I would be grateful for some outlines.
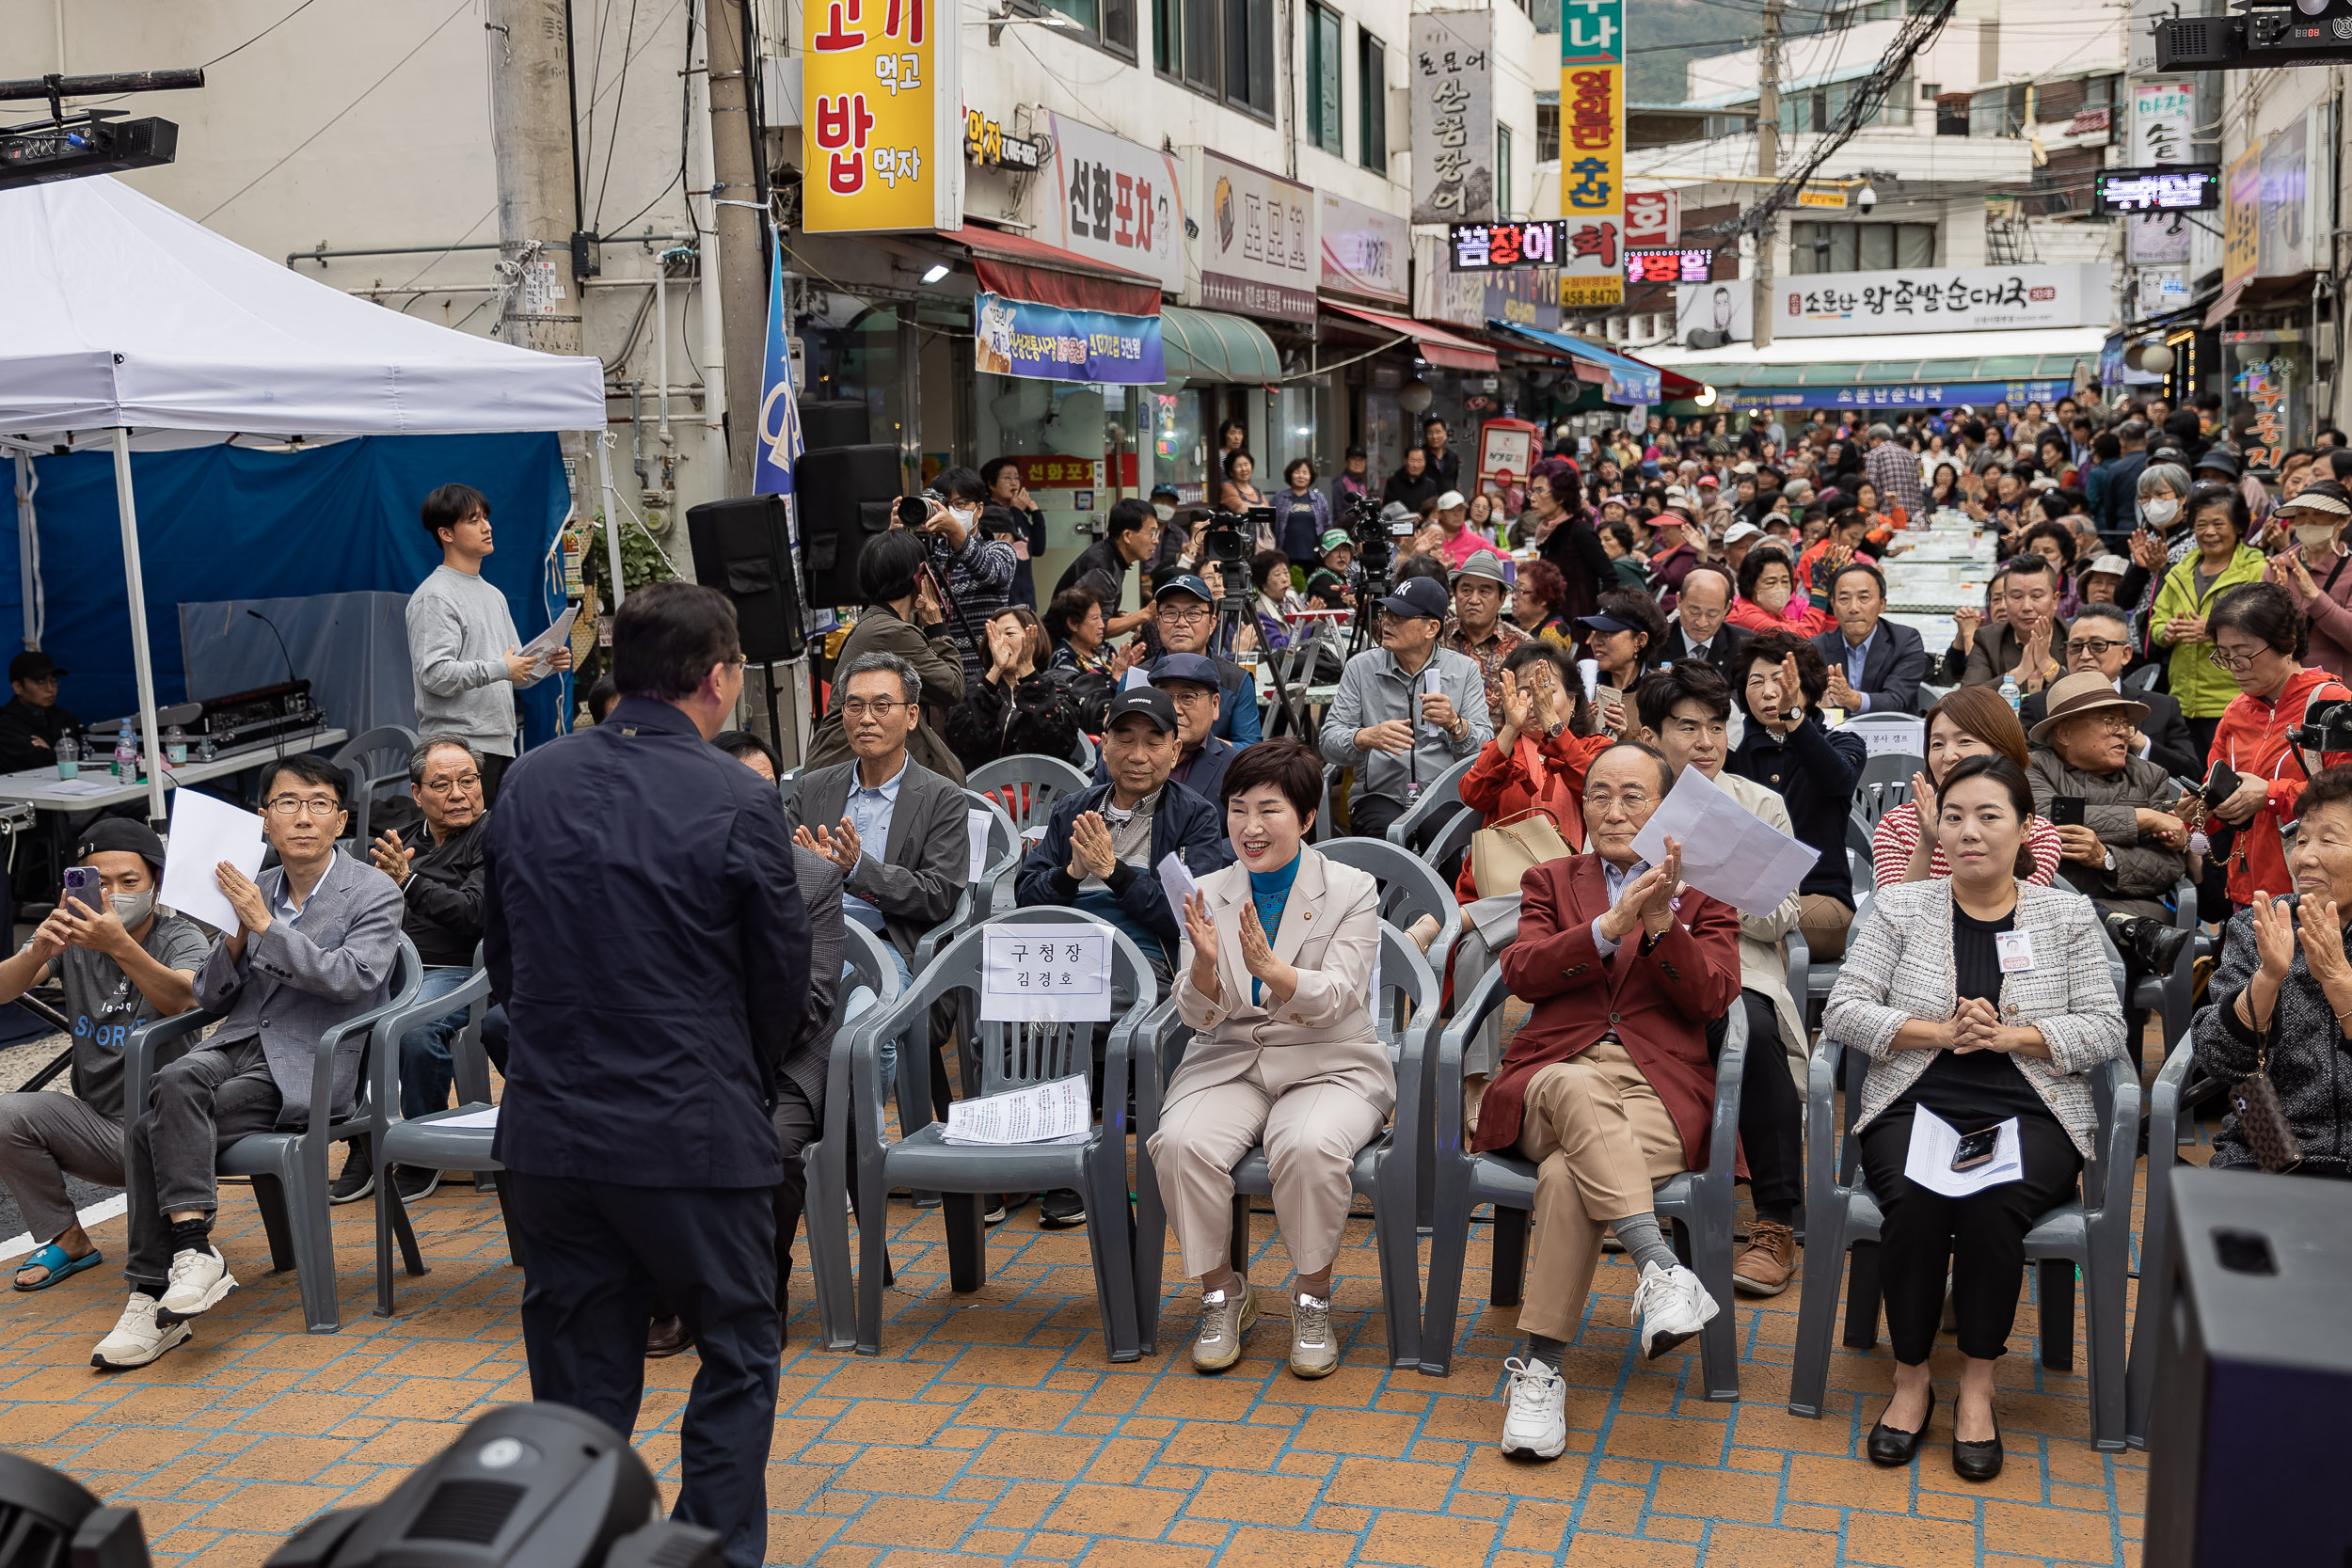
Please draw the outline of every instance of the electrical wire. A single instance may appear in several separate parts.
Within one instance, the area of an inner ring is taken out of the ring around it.
[[[440,23],[371,86],[360,93],[327,121],[228,198],[199,217],[198,222],[207,225],[221,211],[246,194],[283,166],[360,105],[472,5],[474,0],[460,0],[460,4]]]
[[[616,84],[616,95],[612,113],[612,124],[595,218],[590,227],[601,234],[601,211],[609,184],[614,155],[630,60],[630,52],[640,0],[631,0],[625,36],[623,59]],[[591,115],[596,108],[592,95]]]

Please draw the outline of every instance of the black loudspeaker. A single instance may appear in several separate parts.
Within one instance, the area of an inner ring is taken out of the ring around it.
[[[805,619],[793,577],[785,499],[771,495],[755,495],[705,503],[689,509],[687,520],[696,579],[725,594],[737,608],[740,643],[746,658],[755,663],[800,658],[805,651]]]
[[[861,399],[803,399],[800,404],[803,451],[860,446],[869,442],[870,420],[867,404]]]
[[[795,465],[794,483],[800,515],[808,603],[821,608],[862,603],[856,578],[857,559],[866,538],[888,530],[901,487],[900,452],[895,445],[871,444],[805,451]]]
[[[2246,1170],[2213,1171],[2184,1164],[2172,1168],[2168,1278],[2140,1284],[2162,1291],[2153,1402],[2144,1561],[2147,1568],[2219,1568],[2352,1562],[2352,1517],[2342,1502],[2344,1454],[2352,1448],[2352,1336],[2345,1333],[2347,1301],[2352,1299],[2352,1182]]]

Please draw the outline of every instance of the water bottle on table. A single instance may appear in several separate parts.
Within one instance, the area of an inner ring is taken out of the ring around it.
[[[133,735],[131,721],[126,718],[120,722],[114,749],[113,771],[116,780],[128,783],[136,781],[138,749]]]

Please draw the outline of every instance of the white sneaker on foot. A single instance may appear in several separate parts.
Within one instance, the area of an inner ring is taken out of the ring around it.
[[[227,1270],[224,1257],[208,1243],[205,1250],[184,1249],[172,1256],[167,1287],[158,1305],[158,1321],[167,1325],[202,1314],[238,1288],[238,1283]]]
[[[1203,1373],[1220,1371],[1235,1364],[1241,1356],[1243,1338],[1258,1318],[1258,1307],[1248,1281],[1243,1277],[1237,1290],[1206,1293],[1202,1299],[1199,1331],[1190,1354],[1196,1370]]]
[[[1720,1309],[1694,1273],[1684,1265],[1663,1268],[1653,1261],[1645,1267],[1631,1304],[1638,1342],[1647,1357],[1654,1358],[1695,1335]]]
[[[1544,1363],[1513,1357],[1504,1362],[1511,1378],[1506,1390],[1506,1416],[1501,1445],[1503,1453],[1552,1460],[1565,1450],[1567,1432],[1565,1415],[1565,1383],[1559,1371]]]
[[[1339,1366],[1340,1354],[1330,1324],[1330,1301],[1294,1291],[1292,1347],[1289,1367],[1294,1376],[1313,1381],[1328,1375]]]
[[[192,1330],[184,1323],[164,1327],[157,1323],[157,1300],[142,1292],[134,1292],[114,1330],[94,1347],[91,1365],[100,1370],[128,1370],[147,1365],[192,1337]]]

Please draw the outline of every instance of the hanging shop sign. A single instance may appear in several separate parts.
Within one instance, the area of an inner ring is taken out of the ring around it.
[[[1316,312],[1316,286],[1321,274],[1320,251],[1314,229],[1318,207],[1315,189],[1203,149],[1200,155],[1200,179],[1198,302],[1204,307],[1277,319],[1311,322]]]
[[[1053,454],[1021,455],[1017,458],[1024,486],[1029,490],[1101,488],[1105,483],[1105,463],[1101,459],[1090,460]]]
[[[1412,222],[1449,223],[1494,218],[1496,135],[1493,95],[1492,11],[1480,9],[1430,11],[1412,16],[1409,63],[1413,177]]]
[[[1565,309],[1620,304],[1624,293],[1623,260],[1627,217],[1623,182],[1626,81],[1623,0],[1561,0],[1562,51],[1560,88],[1561,182],[1564,229],[1560,302]]]
[[[1481,287],[1481,315],[1470,325],[1483,325],[1495,322],[1544,331],[1557,331],[1560,323],[1557,270],[1547,267],[1518,268],[1470,275]]]
[[[1695,247],[1671,250],[1633,250],[1627,253],[1626,277],[1629,284],[1661,283],[1703,283],[1714,280],[1715,253],[1710,249]]]
[[[2226,172],[2222,254],[2222,280],[2225,291],[2249,281],[2257,274],[2260,261],[2260,222],[2258,210],[2262,184],[2262,147],[2257,144],[2247,149]]]
[[[804,103],[803,224],[811,233],[961,229],[964,120],[960,75],[960,7],[955,0],[803,0]]]
[[[2178,165],[2103,169],[2094,173],[2094,211],[2122,214],[2139,214],[2217,210],[2220,205],[2220,172],[2218,165]]]
[[[1917,408],[1952,407],[1964,404],[1980,407],[2005,399],[2016,406],[2031,401],[2051,404],[2076,391],[2071,380],[2010,381],[1793,388],[1746,387],[1723,391],[1723,402],[1737,410],[1820,407]]]
[[[975,299],[977,369],[985,373],[1064,382],[1156,386],[1165,382],[1161,318],[1071,309],[1009,298],[982,291]]]
[[[1558,265],[1561,224],[1556,220],[1521,223],[1475,223],[1449,225],[1448,236],[1450,264],[1456,273],[1527,267],[1549,267]]]
[[[998,121],[977,110],[967,110],[964,119],[964,150],[967,163],[985,167],[1005,167],[1025,172],[1036,172],[1041,166],[1042,151],[1040,141],[1007,133]]]
[[[2133,83],[2126,155],[2137,167],[2187,166],[2192,151],[2195,98],[2193,83],[2155,81]],[[2182,265],[2191,261],[2191,223],[2178,214],[2181,209],[2158,209],[2124,219],[2125,261],[2134,265]],[[2217,175],[2215,203],[2218,205],[2220,182]]]
[[[2099,262],[1983,268],[1824,274],[1781,280],[1773,288],[1773,332],[1784,338],[2106,325],[2112,290],[2110,263]]]
[[[1410,225],[1404,217],[1356,202],[1329,191],[1319,191],[1320,285],[1327,290],[1401,304],[1409,302]]]
[[[2240,400],[2251,404],[2257,412],[2252,424],[2246,433],[2245,455],[2249,468],[2275,468],[2289,446],[2286,437],[2291,388],[2296,367],[2293,356],[2280,355],[2267,358],[2242,358],[2233,378],[2233,389]]]
[[[1056,114],[1050,119],[1052,182],[1037,182],[1043,192],[1035,237],[1087,258],[1157,278],[1164,293],[1181,293],[1185,286],[1184,186],[1176,157]]]
[[[1628,246],[1649,247],[1673,247],[1679,244],[1680,194],[1677,190],[1626,194],[1625,199],[1625,240]]]
[[[2262,148],[2259,210],[2258,277],[2294,277],[2312,269],[2313,252],[2310,216],[2310,127],[2299,119],[2267,135]]]

